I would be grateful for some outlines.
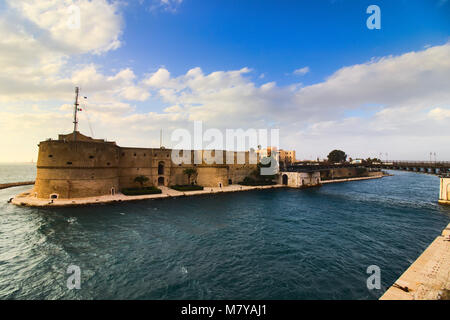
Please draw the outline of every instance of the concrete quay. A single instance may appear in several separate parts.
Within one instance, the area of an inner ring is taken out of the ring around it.
[[[442,235],[437,237],[419,257],[383,295],[379,300],[431,300],[450,299],[450,224],[443,230]]]
[[[53,200],[46,199],[42,199],[31,196],[31,190],[27,192],[18,195],[12,199],[11,203],[20,206],[47,207],[59,207],[109,203],[131,201],[153,199],[201,195],[213,194],[233,192],[282,188],[287,186],[277,184],[279,185],[257,186],[250,186],[232,185],[220,187],[205,187],[204,190],[190,191],[181,192],[164,186],[159,186],[163,193],[158,194],[129,196],[119,193],[113,195],[109,195],[93,197],[66,199],[57,199]]]

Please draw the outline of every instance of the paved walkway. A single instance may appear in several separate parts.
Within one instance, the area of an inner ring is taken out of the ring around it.
[[[438,236],[422,254],[383,295],[379,300],[425,300],[450,299],[450,223],[443,231],[441,236]]]
[[[205,187],[204,190],[182,192],[163,186],[158,187],[162,190],[162,194],[157,194],[133,196],[126,196],[120,193],[113,196],[111,195],[93,197],[68,199],[57,199],[52,201],[48,199],[41,199],[33,197],[29,191],[18,195],[12,199],[12,203],[16,205],[26,206],[49,207],[79,205],[84,205],[96,203],[105,203],[140,200],[187,196],[210,194],[214,194],[226,192],[234,192],[278,188],[286,186],[280,185],[258,186],[251,186],[229,185],[229,186],[209,188]]]

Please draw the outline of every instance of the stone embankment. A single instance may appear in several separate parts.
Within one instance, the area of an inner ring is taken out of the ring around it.
[[[438,300],[443,299],[450,300],[450,223],[443,231],[441,235],[437,237],[419,257],[382,296],[379,300]]]
[[[321,184],[336,183],[341,182],[356,181],[363,180],[376,179],[381,178],[386,176],[390,176],[391,175],[384,174],[381,172],[377,172],[373,174],[374,175],[364,177],[344,178],[339,178],[328,180],[321,180]]]
[[[41,199],[33,197],[30,192],[27,192],[20,194],[13,198],[11,202],[16,205],[26,206],[43,207],[74,206],[101,203],[108,203],[141,200],[188,196],[214,194],[228,192],[233,192],[279,188],[287,187],[283,185],[255,186],[228,185],[230,186],[216,187],[205,187],[204,190],[182,192],[163,186],[159,186],[163,193],[158,194],[131,196],[127,196],[120,193],[114,195],[110,195],[84,198],[64,199],[47,200],[49,199]]]
[[[34,181],[28,181],[24,182],[16,182],[12,183],[0,184],[0,190],[12,187],[28,185],[32,185],[36,182]]]

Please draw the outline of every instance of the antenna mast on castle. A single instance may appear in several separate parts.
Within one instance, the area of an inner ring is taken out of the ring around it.
[[[74,131],[73,133],[74,141],[76,141],[76,134],[78,130],[78,120],[77,115],[79,103],[78,102],[79,87],[76,87],[75,90],[76,98],[75,96],[74,111],[74,119],[73,124],[74,122]]]

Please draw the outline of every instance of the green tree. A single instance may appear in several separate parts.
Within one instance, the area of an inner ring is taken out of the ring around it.
[[[183,170],[183,173],[187,175],[188,177],[188,183],[191,184],[191,177],[197,174],[197,170],[193,168],[187,168]]]
[[[142,176],[137,176],[134,180],[134,182],[136,182],[140,184],[143,189],[145,183],[149,181],[149,178],[145,176],[141,175]]]
[[[327,157],[329,162],[333,163],[344,162],[346,161],[347,157],[346,153],[344,151],[340,150],[334,150],[330,152]]]

